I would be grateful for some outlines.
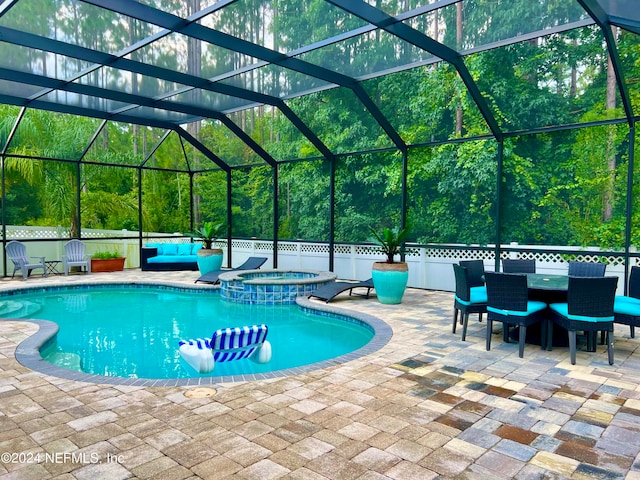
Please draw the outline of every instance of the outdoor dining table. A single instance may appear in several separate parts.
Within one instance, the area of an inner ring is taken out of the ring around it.
[[[560,292],[566,292],[568,289],[568,276],[566,275],[532,273],[534,274],[527,274],[527,278],[528,288],[531,290],[536,290]]]
[[[527,274],[527,280],[530,300],[535,300],[542,301],[548,304],[553,303],[567,302],[568,280],[568,275],[550,274],[543,274],[535,273],[533,274]]]
[[[527,281],[530,300],[534,300],[541,301],[548,304],[566,302],[568,289],[568,275],[533,273],[527,274]],[[526,342],[539,345],[541,344],[541,324],[530,326],[527,330]],[[565,330],[555,327],[552,342],[552,346],[557,347],[564,347],[568,346],[568,337]]]

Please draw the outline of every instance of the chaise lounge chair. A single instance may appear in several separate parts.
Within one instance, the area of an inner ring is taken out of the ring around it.
[[[225,362],[247,358],[259,363],[268,363],[272,356],[270,343],[266,339],[269,328],[264,324],[257,325],[219,329],[213,334],[211,340],[203,339],[180,340],[179,345],[179,353],[184,360],[199,373],[208,373],[214,370],[215,362]]]
[[[219,275],[228,272],[240,270],[250,270],[259,269],[267,260],[267,258],[261,257],[249,257],[243,264],[235,268],[229,269],[224,269],[212,271],[205,274],[199,277],[194,283],[200,282],[214,284],[218,283],[219,279]]]
[[[308,298],[314,297],[323,300],[328,303],[339,294],[345,291],[349,290],[349,296],[353,295],[362,296],[369,298],[370,292],[374,287],[372,279],[364,280],[366,281],[354,282],[339,281],[328,283],[311,293]],[[367,288],[366,294],[354,293],[353,288]]]

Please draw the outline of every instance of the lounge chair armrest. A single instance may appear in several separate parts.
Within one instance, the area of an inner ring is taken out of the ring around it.
[[[141,266],[142,270],[146,270],[148,266],[148,262],[147,261],[149,258],[157,256],[158,250],[156,247],[142,247],[141,252]]]
[[[45,256],[32,256],[29,258],[33,258],[37,259],[42,263],[46,262],[45,261]]]

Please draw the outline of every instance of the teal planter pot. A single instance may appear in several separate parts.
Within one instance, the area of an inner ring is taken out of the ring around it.
[[[378,301],[383,304],[397,304],[401,303],[408,280],[408,265],[403,262],[394,263],[392,264],[384,262],[375,262],[372,271],[372,277]]]
[[[209,250],[205,249],[201,249],[197,251],[197,263],[199,271],[203,275],[212,271],[220,270],[222,265],[223,259],[223,253],[221,249],[213,249]]]

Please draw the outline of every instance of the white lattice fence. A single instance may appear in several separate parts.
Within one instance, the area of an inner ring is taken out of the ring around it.
[[[452,264],[461,260],[480,259],[484,261],[486,271],[494,271],[495,259],[494,250],[475,248],[464,245],[409,246],[406,253],[406,260],[409,264],[409,286],[436,290],[453,291],[455,287]],[[624,257],[601,255],[597,248],[580,249],[576,247],[519,245],[512,243],[502,248],[520,251],[502,251],[501,258],[516,258],[535,259],[538,273],[567,273],[569,260],[590,261],[599,261],[607,264],[607,274],[620,276],[619,293],[623,289]],[[383,258],[379,248],[373,245],[337,244],[334,248],[334,271],[341,279],[364,280],[371,277],[371,265]],[[329,244],[320,242],[293,242],[279,241],[278,246],[278,267],[284,269],[300,269],[325,271],[329,269]],[[103,230],[83,230],[83,236],[86,240],[88,252],[117,249],[127,256],[126,268],[140,268],[138,232],[122,230],[107,231]],[[273,268],[273,241],[248,239],[232,239],[232,266],[237,266],[252,256],[267,257],[267,262],[263,268]],[[69,233],[60,227],[7,226],[7,240],[48,239],[65,238]],[[60,259],[66,240],[26,242],[28,255],[45,255],[47,259]],[[144,233],[144,244],[154,240],[173,243],[181,243],[192,241],[180,234]],[[227,241],[217,241],[215,245],[226,253],[223,265],[227,265]],[[633,257],[633,265],[640,265],[640,259]],[[10,261],[8,271],[13,271]],[[580,251],[576,255],[570,251]]]

